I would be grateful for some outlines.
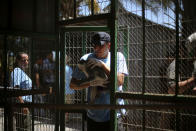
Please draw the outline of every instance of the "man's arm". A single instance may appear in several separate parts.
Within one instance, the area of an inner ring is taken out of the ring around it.
[[[125,75],[122,73],[118,73],[117,76],[118,86],[120,86],[124,84],[124,79]]]
[[[120,86],[124,84],[124,76],[126,76],[122,73],[117,73],[117,80],[118,86]],[[108,76],[110,75],[110,68],[105,65],[107,64],[103,63],[103,67],[102,67],[105,71]]]
[[[35,80],[37,88],[40,88],[40,80],[39,73],[35,73]]]
[[[16,97],[16,98],[19,102],[20,103],[24,103],[24,101],[22,97],[23,96],[18,96],[20,97]],[[24,114],[27,114],[29,112],[28,108],[22,108]],[[13,88],[19,88],[19,86],[17,85]]]
[[[185,91],[191,88],[192,87],[192,83],[193,83],[195,79],[194,76],[190,77],[189,79],[182,81],[178,82],[179,90],[179,94],[181,94]],[[176,84],[174,84],[170,86],[168,90],[168,93],[171,94],[175,94],[175,90]]]
[[[119,86],[123,85],[124,81],[124,74],[122,73],[117,73],[117,78],[118,86]],[[101,68],[103,68],[107,75],[108,77],[110,74],[110,69],[104,62],[100,61],[101,64],[100,65]]]
[[[90,82],[88,82],[82,83],[82,81],[74,78],[72,78],[70,84],[70,88],[75,90],[79,90],[87,88],[90,86]]]

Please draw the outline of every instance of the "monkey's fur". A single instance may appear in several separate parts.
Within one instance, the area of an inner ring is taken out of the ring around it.
[[[108,77],[105,72],[104,69],[103,69],[100,67],[94,67],[92,70],[90,66],[89,68],[87,64],[89,60],[80,60],[78,64],[77,65],[80,70],[85,74],[86,78],[87,79],[82,80],[82,83],[81,81],[80,85],[86,83],[86,82],[90,82],[96,80],[104,80],[102,81],[108,80]],[[97,96],[98,96],[101,91],[108,91],[108,87],[95,86],[97,87],[92,87],[92,89],[90,97],[90,101],[93,102],[96,97]]]

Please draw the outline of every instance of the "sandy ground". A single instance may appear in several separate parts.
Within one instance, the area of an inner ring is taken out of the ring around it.
[[[55,125],[53,124],[48,124],[42,123],[38,121],[35,121],[34,131],[54,131],[55,127]],[[0,131],[4,131],[4,124],[3,117],[0,117]],[[81,131],[82,129],[81,127],[81,130],[67,127],[65,127],[65,130],[68,131]]]
[[[37,119],[39,120],[34,121],[34,131],[54,131],[55,127],[56,126],[52,123],[53,124],[47,124],[52,122],[48,121],[50,120],[45,121],[47,120],[39,119],[41,120]],[[81,121],[75,120],[71,120],[73,121],[69,121],[69,123],[64,124],[66,125],[65,128],[66,131],[82,131],[82,129],[81,124],[77,124],[77,123],[81,123]],[[3,111],[4,110],[0,109],[0,131],[4,131],[4,116]]]

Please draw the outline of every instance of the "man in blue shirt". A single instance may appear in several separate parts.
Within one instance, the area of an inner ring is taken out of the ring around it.
[[[73,102],[75,95],[75,90],[71,89],[70,87],[70,83],[72,76],[73,71],[72,69],[68,64],[68,63],[70,60],[70,59],[66,54],[65,59],[66,59],[65,72],[65,103],[68,104],[73,104]],[[66,113],[66,122],[69,122],[69,113]]]
[[[92,39],[92,43],[94,48],[94,52],[93,53],[89,53],[83,56],[82,56],[81,60],[88,60],[88,61],[87,65],[92,69],[97,66],[103,69],[107,75],[108,77],[110,74],[111,54],[109,51],[110,49],[110,36],[108,33],[104,32],[98,32],[93,35]],[[94,104],[110,104],[110,91],[105,88],[109,89],[113,87],[108,87],[108,80],[95,80],[88,82],[84,84],[79,84],[81,81],[85,79],[85,77],[84,73],[79,70],[77,67],[76,69],[73,73],[72,78],[70,85],[71,88],[77,90],[84,89],[88,88],[88,94],[87,99],[88,97],[88,102],[90,102]],[[108,109],[99,110],[93,109],[94,110],[89,109],[88,111],[87,109],[87,129],[88,131],[99,130],[110,130],[110,110]],[[124,82],[124,78],[128,73],[126,62],[126,61],[122,53],[118,52],[117,53],[117,74],[118,90],[120,91],[122,90],[122,86]],[[98,93],[92,101],[91,97],[92,91],[93,93],[93,88],[97,88],[97,86],[102,87],[103,87],[103,90],[99,90]]]
[[[41,70],[42,74],[41,72],[43,78],[42,79],[42,84],[43,88],[51,88],[52,86],[52,91],[55,92],[56,92],[55,81],[56,80],[55,75],[56,71],[55,73],[55,63],[53,59],[53,55],[52,51],[49,51],[49,53],[48,51],[45,59],[43,59],[42,68],[41,66]],[[56,97],[54,93],[50,94],[48,94],[43,97],[43,101],[47,103],[55,103],[55,99]]]
[[[75,91],[74,90],[70,88],[70,83],[72,76],[72,72],[73,72],[71,67],[67,65],[65,67],[65,90],[66,100],[65,98],[66,102],[66,103],[71,104],[72,100],[74,99],[74,95]]]

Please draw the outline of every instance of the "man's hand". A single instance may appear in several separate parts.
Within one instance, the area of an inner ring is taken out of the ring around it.
[[[98,67],[102,67],[104,64],[102,61],[94,58],[89,58],[88,61],[87,66],[88,64],[88,68],[89,67],[92,69],[97,66]]]
[[[108,87],[105,85],[109,83],[109,81],[105,80],[92,80],[94,81],[90,81],[90,86],[95,86]]]

